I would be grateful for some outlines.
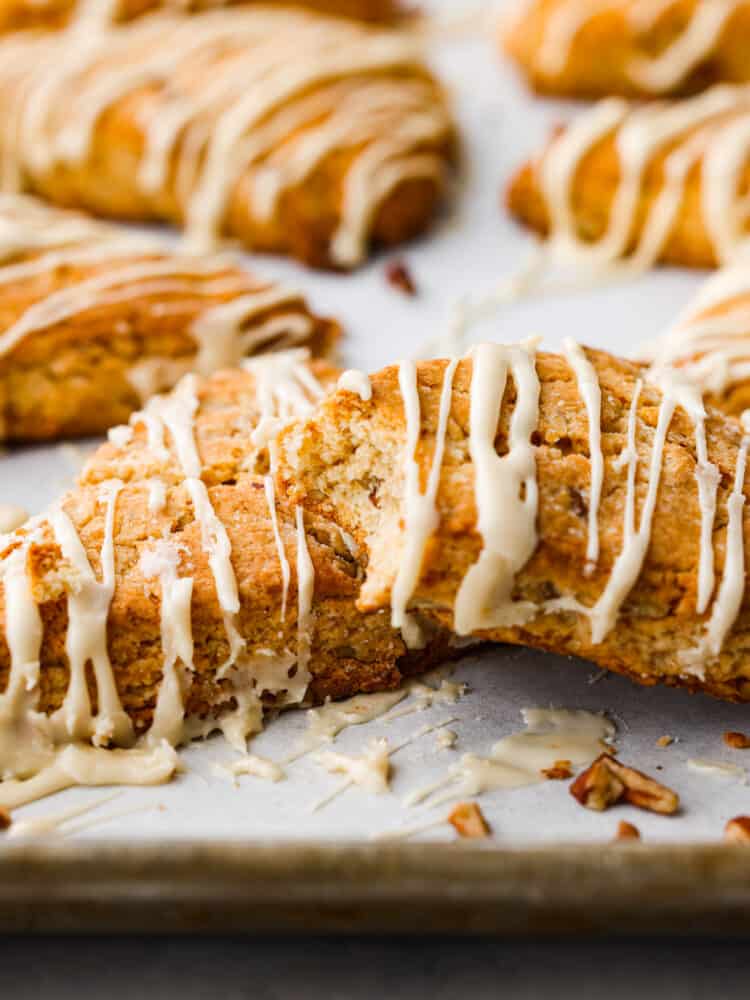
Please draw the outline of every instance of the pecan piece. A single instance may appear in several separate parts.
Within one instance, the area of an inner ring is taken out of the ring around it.
[[[641,840],[641,835],[639,830],[634,824],[621,820],[618,825],[615,841],[634,840]]]
[[[406,264],[403,260],[394,260],[389,263],[386,268],[386,279],[391,286],[412,297],[416,295],[417,289],[411,274]]]
[[[672,814],[678,810],[679,798],[676,793],[647,775],[623,764],[609,754],[602,754],[570,786],[570,793],[585,807],[598,811],[602,811],[619,802],[623,801],[640,808],[663,814]]]
[[[471,802],[463,802],[456,805],[448,816],[448,820],[461,837],[475,839],[489,837],[491,830],[478,804]]]
[[[572,777],[572,764],[570,760],[564,759],[555,761],[552,767],[542,769],[541,774],[549,780],[565,780]]]
[[[0,806],[0,831],[5,830],[9,828],[11,824],[11,818],[10,814],[7,810]]]
[[[725,827],[724,836],[725,841],[733,843],[743,843],[750,844],[750,816],[738,816],[728,821]]]
[[[750,736],[740,732],[732,731],[728,731],[723,734],[723,739],[726,745],[734,749],[750,749]]]

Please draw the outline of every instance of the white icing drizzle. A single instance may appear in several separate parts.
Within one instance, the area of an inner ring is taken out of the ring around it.
[[[535,367],[535,345],[481,344],[472,353],[472,368],[469,448],[474,468],[478,531],[484,540],[478,561],[466,572],[456,596],[454,612],[454,629],[460,635],[483,629],[521,624],[537,613],[534,604],[513,601],[512,594],[516,574],[530,558],[537,544],[536,518],[538,498],[535,451],[530,439],[538,423],[540,386]],[[517,397],[510,423],[507,454],[498,456],[495,446],[498,421],[509,371],[513,376]]]
[[[115,586],[114,521],[117,496],[124,485],[115,479],[102,485],[99,500],[106,504],[103,541],[100,556],[102,580],[97,580],[73,523],[60,505],[52,509],[50,523],[63,556],[73,567],[77,578],[75,588],[68,591],[68,620],[66,650],[70,672],[69,686],[62,706],[52,717],[53,725],[73,739],[83,740],[91,738],[95,745],[99,746],[113,741],[120,746],[132,744],[134,738],[131,721],[123,709],[117,690],[108,651],[107,636],[108,613]],[[87,663],[92,665],[96,682],[98,709],[96,715],[92,713],[86,677]]]
[[[653,341],[641,346],[637,353],[644,360],[650,361],[655,369],[678,367],[702,392],[719,395],[733,386],[750,378],[750,267],[745,263],[738,263],[719,272],[705,283],[699,293],[672,327]]]
[[[0,90],[13,90],[19,108],[0,136],[0,161],[8,178],[15,181],[20,173],[43,174],[59,163],[85,163],[101,116],[116,103],[146,84],[157,89],[156,99],[142,112],[143,153],[134,180],[147,203],[162,204],[164,192],[174,189],[187,225],[186,243],[191,249],[211,247],[222,233],[231,199],[240,179],[254,221],[267,222],[284,193],[302,183],[330,155],[341,148],[356,150],[344,187],[338,228],[330,242],[333,262],[349,267],[364,258],[372,222],[381,203],[396,186],[412,178],[442,179],[442,157],[432,150],[451,130],[447,110],[419,70],[420,44],[406,34],[371,31],[347,21],[317,17],[297,11],[262,9],[205,12],[197,19],[162,12],[130,25],[83,32],[77,45],[58,48],[50,38],[13,39],[0,43]],[[200,89],[191,79],[190,67],[210,68]],[[57,110],[64,94],[66,115]]]
[[[185,711],[183,696],[183,683],[178,672],[178,662],[188,669],[193,667],[193,646],[191,616],[193,577],[179,578],[180,548],[168,539],[161,539],[141,554],[140,569],[146,579],[158,578],[161,591],[161,636],[163,660],[162,675],[152,722],[146,737],[147,745],[157,745],[164,739],[173,746],[182,743],[184,736],[183,728]]]
[[[689,672],[703,677],[705,660],[715,659],[720,653],[727,636],[739,614],[745,590],[745,558],[743,521],[745,504],[744,484],[750,438],[746,435],[742,440],[737,459],[733,489],[727,501],[728,521],[726,532],[724,569],[718,591],[704,635],[694,649],[683,652],[679,658]]]
[[[308,366],[309,352],[306,348],[298,348],[242,361],[242,368],[253,376],[260,417],[251,437],[252,442],[259,448],[268,447],[271,474],[275,472],[277,464],[277,447],[275,439],[282,428],[295,419],[304,418],[311,413],[315,403],[324,397],[324,389]]]
[[[636,52],[625,69],[631,82],[647,93],[654,94],[666,93],[678,87],[712,56],[734,12],[746,4],[746,0],[696,0],[692,13],[682,30],[668,46],[655,56],[647,56]],[[599,15],[622,12],[633,35],[633,45],[637,46],[640,38],[652,30],[663,15],[677,4],[677,0],[564,0],[554,6],[546,18],[543,36],[534,57],[534,69],[551,80],[560,75],[567,69],[576,40],[585,27]]]
[[[569,338],[564,343],[565,355],[576,376],[580,394],[586,408],[589,432],[590,485],[588,508],[588,535],[586,555],[587,571],[591,572],[597,563],[599,552],[598,516],[604,473],[604,464],[601,443],[601,392],[597,373],[579,345]]]
[[[444,373],[433,457],[424,494],[420,486],[420,467],[416,457],[421,425],[421,416],[416,367],[413,361],[402,361],[399,366],[399,383],[403,400],[406,420],[405,468],[403,507],[404,544],[391,594],[391,621],[394,628],[401,629],[406,644],[412,648],[424,646],[424,638],[418,624],[406,609],[420,576],[426,544],[440,522],[436,503],[452,396],[453,379],[458,361],[454,359],[447,363]]]
[[[477,795],[499,788],[517,788],[546,781],[543,770],[554,766],[557,761],[565,760],[575,767],[587,765],[601,753],[612,751],[609,743],[615,736],[615,726],[606,716],[582,710],[528,708],[521,710],[526,730],[503,738],[494,745],[487,759],[472,753],[463,755],[459,762],[450,766],[446,777],[426,787],[414,790],[405,800],[406,805],[415,805],[430,798],[429,807],[433,808],[453,799]],[[443,793],[431,799],[435,792]]]
[[[385,714],[407,696],[407,688],[403,687],[393,691],[387,691],[370,694],[361,694],[339,702],[329,702],[317,708],[308,709],[308,729],[298,749],[283,762],[289,763],[326,744],[334,741],[340,732],[351,726],[365,724]]]
[[[302,508],[297,506],[295,510],[297,542],[296,563],[298,599],[297,642],[297,672],[296,679],[298,683],[303,683],[306,688],[312,678],[308,666],[310,660],[312,629],[312,605],[315,581],[315,574],[307,543]]]
[[[269,759],[253,754],[245,753],[238,759],[228,764],[221,763],[214,765],[214,771],[223,776],[227,776],[237,785],[237,778],[244,775],[258,777],[275,783],[284,779],[285,775],[283,768]]]
[[[747,784],[747,770],[740,765],[728,762],[692,758],[687,761],[687,768],[696,773],[715,778],[738,781],[743,784]]]
[[[10,504],[0,503],[0,535],[9,533],[20,527],[28,518],[28,512],[23,508],[14,504]]]
[[[266,475],[263,479],[266,500],[269,511],[282,579],[281,621],[285,619],[291,575],[291,570],[280,531],[276,506],[274,478],[270,475]]]
[[[371,400],[372,396],[372,387],[368,376],[363,372],[358,370],[350,369],[343,372],[339,378],[337,384],[337,389],[352,392],[359,396],[361,400],[366,402]]]

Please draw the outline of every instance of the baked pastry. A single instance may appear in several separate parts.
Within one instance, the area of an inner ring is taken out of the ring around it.
[[[578,655],[647,685],[662,681],[736,701],[750,701],[750,598],[745,592],[745,547],[750,535],[750,517],[745,508],[745,471],[749,441],[738,421],[703,408],[699,392],[676,373],[662,372],[656,386],[637,365],[569,343],[566,356],[536,354],[535,345],[479,345],[467,359],[401,363],[371,377],[371,399],[340,390],[321,402],[312,418],[284,429],[280,438],[280,488],[312,514],[333,516],[366,551],[367,574],[357,605],[362,612],[390,609],[393,622],[413,645],[419,636],[412,612],[431,617],[461,635]]]
[[[403,33],[378,31],[350,22],[287,9],[249,7],[245,10],[222,10],[198,16],[153,15],[110,31],[85,33],[75,46],[61,33],[19,33],[0,40],[0,159],[3,186],[28,189],[56,203],[122,219],[170,221],[185,225],[187,249],[204,252],[223,235],[254,249],[288,253],[312,265],[350,268],[362,262],[372,242],[393,245],[424,230],[440,199],[454,142],[453,124],[440,88],[421,61],[419,42]]]
[[[245,370],[220,372],[205,381],[188,374],[170,396],[156,397],[124,427],[118,428],[83,470],[79,485],[48,512],[0,541],[0,692],[0,801],[7,809],[71,784],[142,783],[166,779],[175,767],[174,745],[218,727],[239,747],[260,724],[264,704],[277,707],[397,687],[403,676],[446,652],[439,638],[427,649],[410,653],[384,610],[361,614],[355,608],[361,570],[353,544],[334,524],[289,505],[272,483],[273,435],[289,418],[303,416],[339,373],[325,362],[309,363],[303,349],[245,361]]]
[[[305,344],[317,355],[329,355],[338,336],[336,323],[312,315],[299,292],[257,280],[229,256],[187,257],[165,249],[164,243],[111,227],[74,213],[59,211],[26,197],[0,194],[0,441],[39,440],[105,432],[108,427],[122,422],[150,396],[174,385],[185,372],[193,370],[205,375],[255,353]]]
[[[658,262],[693,267],[712,267],[738,257],[750,231],[750,212],[747,195],[750,190],[750,88],[720,86],[688,100],[635,107],[617,98],[602,101],[561,130],[538,158],[524,166],[510,184],[507,198],[510,211],[526,225],[550,238],[554,250],[580,270],[606,271],[624,259],[627,270],[636,271]]]
[[[160,8],[172,9],[182,12],[198,12],[213,8],[254,2],[254,0],[3,0],[0,4],[0,31],[13,31],[32,28],[61,28],[78,19],[95,19],[104,24],[131,20]],[[398,18],[400,10],[396,0],[291,0],[261,0],[266,5],[284,3],[288,6],[304,7],[328,14],[375,22],[391,22]]]
[[[684,373],[701,391],[707,404],[735,416],[740,416],[750,408],[750,266],[746,263],[740,263],[719,272],[707,282],[671,328],[651,342],[641,345],[636,356],[656,368],[675,367]]]
[[[524,0],[502,28],[504,50],[513,58],[532,87],[542,93],[580,97],[616,95],[646,97],[692,93],[718,82],[750,83],[750,2],[746,0]]]

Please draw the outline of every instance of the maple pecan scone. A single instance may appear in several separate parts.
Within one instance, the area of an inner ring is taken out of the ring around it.
[[[671,328],[637,350],[636,357],[656,368],[678,367],[700,390],[708,404],[737,417],[750,409],[750,264],[740,263],[722,270],[708,280]]]
[[[161,8],[183,12],[199,12],[222,6],[243,5],[257,0],[0,0],[0,31],[13,31],[32,28],[62,28],[74,21],[95,20],[101,25],[131,20]],[[259,0],[265,5],[282,4],[307,8],[324,13],[368,21],[388,23],[397,19],[401,12],[397,0],[291,0]]]
[[[504,50],[513,58],[532,87],[543,93],[581,97],[616,95],[648,97],[693,93],[717,82],[750,82],[750,2],[746,0],[522,0],[503,24],[501,33]]]
[[[210,255],[188,257],[165,249],[164,244],[24,197],[0,194],[0,441],[40,440],[101,432],[124,420],[150,396],[173,386],[188,370],[205,375],[257,353],[306,344],[316,356],[330,354],[338,336],[337,323],[312,315],[299,291],[260,281],[228,256]]]
[[[243,369],[219,373],[204,381],[187,375],[171,395],[156,397],[126,426],[117,428],[84,469],[78,486],[48,512],[0,541],[0,777],[0,801],[8,808],[71,784],[144,783],[165,779],[175,768],[174,746],[220,727],[237,747],[259,727],[264,709],[395,688],[405,673],[417,670],[447,651],[445,639],[436,638],[428,648],[410,653],[385,610],[361,613],[355,607],[361,571],[354,543],[331,522],[290,505],[276,489],[269,471],[274,461],[273,435],[286,420],[306,414],[339,374],[325,362],[309,363],[304,349],[249,360]]]
[[[91,33],[75,46],[61,33],[18,33],[0,40],[0,163],[3,186],[29,189],[57,203],[127,220],[168,220],[185,226],[185,247],[204,252],[225,236],[249,248],[290,254],[310,264],[346,269],[361,264],[372,244],[396,244],[422,231],[432,218],[442,194],[455,142],[454,127],[442,90],[423,64],[420,44],[409,36],[290,9],[249,7],[189,16],[156,14],[108,31]]]
[[[566,356],[536,353],[533,345],[480,345],[465,360],[406,362],[373,375],[369,400],[341,390],[324,400],[311,418],[282,431],[279,476],[285,490],[312,513],[333,515],[367,552],[367,574],[357,605],[363,611],[390,609],[392,621],[414,645],[420,636],[411,612],[430,615],[457,633],[577,655],[649,685],[661,681],[733,700],[750,700],[750,599],[745,593],[745,548],[750,536],[750,516],[745,509],[745,469],[749,442],[738,421],[704,409],[699,392],[676,373],[662,373],[659,386],[648,382],[639,366],[569,343]]]
[[[506,194],[510,211],[526,225],[548,238],[551,250],[581,270],[640,270],[658,262],[693,267],[711,267],[734,260],[744,248],[750,228],[750,87],[719,86],[688,100],[637,107],[617,98],[602,101],[557,132],[545,150],[515,175]]]

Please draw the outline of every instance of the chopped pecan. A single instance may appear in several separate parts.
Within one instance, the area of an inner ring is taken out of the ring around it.
[[[572,777],[572,764],[570,760],[564,759],[555,761],[552,767],[542,769],[541,774],[549,780],[565,780]]]
[[[473,802],[464,802],[456,805],[448,816],[448,822],[452,824],[460,836],[466,838],[487,838],[490,834],[490,828],[478,805]]]
[[[386,268],[386,278],[389,284],[409,296],[415,296],[417,292],[416,286],[409,270],[406,264],[403,260],[394,260],[389,263]]]
[[[750,816],[738,816],[728,821],[725,827],[724,835],[727,842],[738,843],[746,843],[750,844]]]
[[[740,732],[732,731],[728,731],[723,734],[723,739],[726,745],[734,749],[750,749],[750,736]]]
[[[609,754],[603,754],[571,784],[570,793],[585,807],[598,811],[602,811],[619,802],[623,801],[643,809],[663,814],[672,814],[678,810],[679,798],[676,793],[647,775],[623,764]]]
[[[4,830],[9,828],[11,824],[11,817],[9,812],[2,807],[0,807],[0,831]]]
[[[621,820],[618,825],[616,837],[616,841],[633,840],[641,840],[641,835],[639,829],[633,824]]]

